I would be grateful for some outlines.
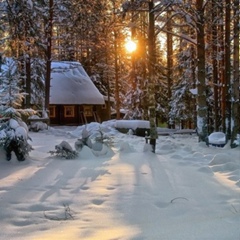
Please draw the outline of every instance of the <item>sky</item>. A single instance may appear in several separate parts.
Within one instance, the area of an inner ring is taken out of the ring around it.
[[[50,127],[46,130],[28,133],[32,141],[28,140],[33,148],[24,162],[18,162],[14,154],[10,162],[6,161],[4,151],[0,148],[0,240],[70,240],[198,240],[240,240],[240,147],[231,150],[228,144],[222,148],[210,146],[198,141],[196,134],[173,134],[166,136],[161,135],[157,140],[156,153],[152,153],[144,138],[129,134],[120,133],[114,128],[115,121],[101,123],[92,123],[85,126],[71,127],[64,126]],[[75,159],[65,159],[48,153],[64,140],[74,148],[75,142],[82,137],[82,131],[86,126],[91,135],[91,139],[93,143],[100,130],[112,139],[112,146],[105,145],[101,151],[94,151],[85,145]]]

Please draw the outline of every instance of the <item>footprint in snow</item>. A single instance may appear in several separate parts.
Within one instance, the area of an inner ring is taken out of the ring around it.
[[[104,200],[99,199],[96,199],[92,200],[92,203],[95,205],[100,205],[104,203]]]

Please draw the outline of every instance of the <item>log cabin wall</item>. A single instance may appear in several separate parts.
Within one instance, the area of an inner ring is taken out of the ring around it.
[[[92,122],[100,122],[102,121],[101,116],[106,116],[106,113],[100,112],[103,111],[101,105],[50,105],[49,110],[50,124],[53,125],[83,125]]]

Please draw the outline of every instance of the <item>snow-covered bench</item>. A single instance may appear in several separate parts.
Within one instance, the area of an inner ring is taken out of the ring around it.
[[[125,133],[129,132],[130,129],[134,134],[138,136],[141,136],[145,137],[147,131],[149,135],[150,124],[149,121],[145,120],[116,120],[114,127],[119,131]]]
[[[158,133],[158,135],[166,136],[170,135],[171,136],[175,134],[191,134],[189,135],[196,133],[196,130],[194,129],[176,129],[162,128],[158,127],[157,129]]]
[[[50,120],[47,113],[44,111],[38,111],[38,113],[42,116],[34,115],[30,116],[27,120],[27,124],[29,125],[29,130],[37,131],[45,129],[47,129],[50,124]]]
[[[40,122],[38,121],[46,123],[48,126],[50,123],[50,119],[48,118],[28,118],[27,122],[30,124],[33,122]]]
[[[37,131],[41,130],[48,129],[48,127],[50,123],[50,122],[49,118],[29,118],[27,121],[29,127],[29,131]]]

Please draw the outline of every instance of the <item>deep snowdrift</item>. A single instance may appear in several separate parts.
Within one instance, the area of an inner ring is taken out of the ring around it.
[[[38,133],[30,132],[33,149],[26,161],[19,163],[14,157],[9,163],[5,159],[4,153],[0,150],[0,222],[1,226],[0,239],[27,240],[69,239],[108,240],[118,239],[151,240],[167,239],[172,240],[213,240],[240,239],[240,148],[230,149],[228,145],[223,148],[208,147],[203,143],[199,143],[196,135],[184,135],[160,136],[157,141],[156,154],[145,150],[145,139],[137,136],[122,134],[105,124],[101,125],[96,123],[88,125],[88,129],[97,137],[99,128],[106,134],[113,136],[114,145],[110,150],[107,146],[102,153],[97,156],[90,148],[84,147],[76,159],[67,160],[51,156],[48,152],[63,140],[68,141],[72,147],[81,134],[83,127],[75,128],[71,127],[53,128]]]

